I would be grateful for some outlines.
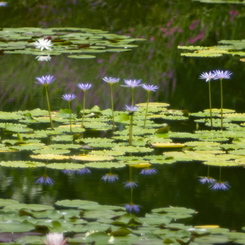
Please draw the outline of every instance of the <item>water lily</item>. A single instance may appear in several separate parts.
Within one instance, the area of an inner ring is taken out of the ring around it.
[[[133,106],[131,106],[127,105],[125,106],[127,111],[129,111],[130,122],[129,129],[129,143],[130,147],[132,145],[133,129],[133,119],[134,111],[135,113],[138,109],[138,107],[136,106],[131,105]]]
[[[158,88],[159,90],[159,87],[154,85],[151,85],[143,84],[142,87],[144,89],[148,92],[155,92]]]
[[[130,106],[132,105],[126,105],[125,107],[127,111],[131,112],[132,113],[137,111],[138,110],[138,106],[132,106],[134,105]]]
[[[69,102],[70,102],[76,98],[76,95],[74,94],[64,94],[62,97],[63,99]]]
[[[103,175],[101,179],[105,181],[105,182],[112,183],[118,180],[119,178],[117,174],[109,173],[105,174],[104,177]]]
[[[32,44],[36,47],[36,48],[41,50],[42,51],[45,49],[50,50],[51,50],[51,49],[53,45],[51,41],[51,40],[43,38],[41,38],[39,39]]]
[[[139,83],[141,83],[141,80],[124,80],[125,85],[122,85],[120,86],[134,88],[140,86],[141,86],[143,85]]]
[[[154,85],[150,85],[144,84],[142,86],[143,90],[144,88],[147,92],[147,100],[146,109],[144,123],[144,128],[146,124],[147,112],[148,114],[148,108],[150,97],[150,92],[155,92],[159,87]]]
[[[75,99],[76,97],[76,95],[74,94],[65,94],[61,97],[68,102],[68,107],[70,114],[70,132],[72,132],[71,119],[72,112],[71,109],[71,101]]]
[[[64,237],[63,233],[49,233],[46,235],[47,241],[48,242],[42,241],[47,245],[63,245],[67,242],[68,238],[63,239],[65,238]]]
[[[208,81],[209,91],[209,102],[210,114],[210,118],[211,128],[213,127],[212,112],[212,104],[211,89],[211,79],[212,81],[215,77],[215,74],[212,72],[203,72],[200,76],[199,78],[201,79],[205,79],[206,81],[207,83]]]
[[[231,72],[227,70],[225,71],[220,70],[217,70],[213,71],[214,78],[215,80],[219,79],[220,81],[220,96],[221,112],[221,129],[223,129],[223,83],[223,79],[230,79],[232,74]]]
[[[128,213],[139,213],[140,211],[140,206],[132,203],[124,205],[125,208]]]
[[[134,103],[134,91],[135,87],[138,87],[143,85],[139,83],[141,83],[141,80],[124,80],[125,85],[121,85],[121,86],[126,87],[130,87],[132,92],[132,101],[131,105],[134,105],[135,101]]]
[[[106,77],[105,77],[101,79],[110,85],[110,93],[111,101],[112,115],[112,119],[113,129],[115,128],[114,117],[114,105],[113,90],[113,86],[114,84],[119,82],[120,78]]]
[[[120,78],[109,77],[105,77],[103,78],[102,79],[102,80],[111,85],[112,85],[119,82],[120,80]]]
[[[46,76],[36,77],[37,83],[42,85],[46,86],[52,83],[56,78],[52,75],[44,75]]]
[[[215,79],[215,74],[211,71],[209,72],[203,72],[200,76],[199,78],[201,79],[205,79],[207,83],[208,82],[212,80]]]
[[[7,2],[0,2],[0,7],[5,7],[9,4]]]
[[[214,78],[215,80],[220,79],[230,79],[232,74],[233,73],[227,70],[226,71],[220,70],[216,70],[214,71],[213,72]]]
[[[45,174],[46,175],[44,175],[37,179],[35,183],[47,185],[53,185],[54,184],[54,180],[53,180]]]
[[[80,88],[83,92],[83,107],[82,105],[83,111],[82,118],[82,122],[81,126],[83,127],[84,121],[85,110],[85,106],[86,98],[85,100],[86,96],[86,91],[90,89],[92,86],[92,84],[88,83],[80,83],[76,85],[79,87],[77,88]]]
[[[51,113],[51,109],[48,90],[48,85],[52,83],[56,78],[52,75],[44,75],[46,76],[36,77],[37,83],[44,86],[46,96],[46,100],[49,114],[50,124],[50,125],[53,130],[53,125]]]

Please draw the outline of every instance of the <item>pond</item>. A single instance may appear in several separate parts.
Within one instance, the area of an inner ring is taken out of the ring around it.
[[[70,243],[82,242],[80,234],[96,229],[95,235],[85,242],[108,243],[107,234],[121,237],[130,234],[130,239],[117,241],[130,244],[143,242],[135,240],[139,234],[148,234],[143,239],[152,239],[152,243],[172,242],[176,244],[189,243],[191,235],[197,244],[204,242],[195,237],[209,235],[208,245],[218,241],[243,243],[244,236],[234,238],[229,230],[244,231],[244,193],[243,189],[244,175],[244,85],[242,81],[244,68],[243,57],[244,42],[219,43],[220,40],[241,40],[245,13],[244,4],[213,4],[177,1],[160,3],[144,1],[135,5],[127,1],[117,6],[116,1],[68,1],[50,5],[25,3],[9,1],[7,6],[0,7],[2,23],[1,38],[1,62],[2,72],[0,116],[1,140],[1,175],[0,194],[4,215],[22,225],[22,230],[13,227],[14,232],[66,232],[71,236]],[[223,95],[218,81],[207,82],[199,77],[204,72],[219,70],[230,70],[233,75],[223,82]],[[76,217],[76,223],[65,225],[57,215],[64,206],[70,220]],[[39,51],[33,42],[41,39],[52,44],[51,50]],[[54,81],[46,84],[42,81],[46,75],[54,76]],[[216,233],[203,225],[216,225],[221,227]],[[211,83],[213,113],[211,118],[209,87]],[[47,110],[47,90],[52,113]],[[52,225],[46,225],[44,219],[48,217],[53,221]],[[44,54],[51,60],[40,61],[39,57]],[[25,19],[17,19],[23,12],[27,14]],[[218,187],[212,182],[204,184],[200,181],[214,180]],[[165,230],[177,232],[170,237]],[[50,11],[61,18],[56,18],[49,16]],[[85,20],[85,16],[93,16],[93,21]],[[152,232],[152,224],[161,229]],[[149,84],[153,86],[143,88],[139,84]],[[192,231],[192,226],[199,226],[200,230]],[[10,228],[0,227],[0,231],[5,232]],[[108,77],[115,77],[116,81],[107,81]],[[26,240],[15,241],[25,245]],[[203,57],[190,57],[199,53]],[[221,94],[223,99],[223,108],[220,104]],[[97,223],[105,225],[103,231]],[[47,206],[23,206],[39,204]],[[12,203],[10,199],[21,203]],[[79,90],[78,83],[83,83]],[[64,9],[69,10],[62,15]],[[57,209],[50,211],[53,206]],[[121,227],[119,232],[116,227]]]

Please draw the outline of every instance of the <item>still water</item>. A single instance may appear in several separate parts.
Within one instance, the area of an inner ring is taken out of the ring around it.
[[[243,83],[245,70],[244,63],[240,62],[238,57],[230,57],[199,59],[185,58],[181,57],[177,45],[181,44],[190,45],[216,45],[219,40],[244,38],[242,34],[245,12],[244,5],[208,5],[183,1],[164,1],[159,5],[153,1],[148,4],[144,2],[131,6],[132,2],[118,5],[112,0],[110,4],[105,1],[84,1],[86,6],[82,6],[82,1],[67,1],[67,6],[58,1],[57,6],[49,5],[23,5],[19,3],[14,6],[10,4],[8,8],[8,14],[1,9],[2,27],[36,26],[40,27],[61,26],[78,26],[108,30],[113,33],[129,34],[134,37],[146,38],[145,42],[140,42],[138,48],[128,53],[99,54],[94,60],[81,60],[69,59],[63,55],[55,57],[49,62],[38,62],[34,56],[20,55],[2,55],[0,60],[1,68],[1,110],[13,111],[23,109],[45,108],[46,104],[42,92],[35,83],[35,77],[48,74],[56,75],[57,85],[50,90],[53,110],[57,110],[64,106],[60,100],[62,93],[76,92],[76,84],[80,82],[92,82],[94,90],[87,98],[87,108],[97,105],[104,109],[109,107],[109,92],[102,83],[102,77],[107,76],[119,77],[123,79],[142,79],[143,83],[158,85],[160,89],[155,94],[151,101],[170,102],[172,108],[183,109],[190,111],[198,111],[208,107],[207,84],[198,79],[201,72],[216,69],[230,69],[233,73],[232,82],[228,81],[224,86],[224,101],[225,107],[244,111],[245,84]],[[222,172],[222,178],[230,183],[231,187],[230,191],[212,191],[205,185],[201,185],[198,180],[198,176],[205,176],[207,172],[207,167],[195,162],[187,162],[170,165],[156,166],[157,174],[150,176],[140,176],[138,171],[134,171],[134,177],[140,186],[134,193],[134,202],[142,206],[142,215],[154,208],[166,206],[181,206],[194,209],[198,212],[189,222],[194,225],[207,224],[218,224],[224,227],[238,230],[245,225],[244,207],[245,195],[243,189],[245,184],[243,168],[225,168]],[[54,185],[46,186],[35,184],[36,179],[42,175],[45,170],[13,169],[1,167],[0,198],[11,198],[27,203],[34,203],[53,204],[56,200],[67,199],[82,199],[96,201],[102,204],[123,205],[130,200],[130,192],[122,186],[128,179],[128,168],[117,172],[120,179],[114,183],[105,183],[100,179],[107,171],[94,169],[90,175],[68,175],[56,170],[48,170],[48,175],[55,181]],[[115,92],[116,96],[115,107],[121,110],[130,99],[130,94],[118,87]],[[213,88],[214,98],[214,108],[219,106],[219,99],[218,85],[214,84]],[[143,102],[144,98],[141,93],[136,91],[136,102]],[[212,175],[218,178],[219,168],[212,167]],[[52,9],[60,18],[50,15]],[[8,159],[8,155],[2,155],[2,160]],[[237,11],[237,15],[231,14],[230,10]],[[21,19],[24,11],[27,19]],[[129,17],[130,9],[135,11]],[[63,16],[64,9],[68,10]]]

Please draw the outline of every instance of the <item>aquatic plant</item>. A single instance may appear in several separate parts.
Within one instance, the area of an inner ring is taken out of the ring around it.
[[[112,119],[113,129],[115,128],[114,115],[114,105],[113,90],[113,86],[114,84],[119,82],[120,78],[106,77],[105,77],[101,79],[110,85],[110,93],[111,103],[112,115]]]
[[[82,116],[82,120],[81,127],[85,126],[84,125],[85,108],[86,96],[86,91],[90,89],[92,86],[92,84],[88,83],[81,83],[77,84],[78,88],[82,90],[83,92],[83,102],[82,109],[83,111]]]
[[[131,88],[132,98],[131,105],[132,107],[135,103],[135,99],[134,97],[135,87],[137,87],[142,86],[141,81],[142,80],[127,80],[125,79],[124,81],[125,85],[120,85],[123,87],[127,87]]]
[[[201,79],[205,79],[206,81],[207,83],[208,81],[209,95],[209,103],[210,117],[211,129],[213,126],[212,109],[212,104],[211,89],[211,80],[215,78],[215,74],[212,72],[203,72],[200,76],[199,78]]]
[[[74,94],[64,94],[62,97],[62,99],[67,101],[68,103],[68,108],[70,116],[69,118],[70,120],[70,132],[72,132],[72,127],[71,120],[72,114],[71,105],[71,101],[75,99],[76,97],[76,95]]]
[[[43,85],[45,90],[46,100],[49,114],[50,124],[50,125],[53,130],[53,124],[51,115],[50,100],[49,101],[48,85],[51,84],[55,79],[56,78],[52,75],[45,75],[47,76],[36,77],[37,83]]]
[[[44,49],[51,50],[53,45],[51,41],[52,40],[50,40],[46,38],[41,38],[39,39],[32,44],[36,47],[36,48],[41,50],[42,52]]]
[[[66,244],[66,243],[68,239],[69,238],[64,238],[64,237],[63,233],[59,233],[55,232],[56,233],[49,233],[46,235],[47,241],[42,241],[47,245],[62,245]]]
[[[132,106],[126,105],[126,109],[129,113],[130,120],[129,131],[129,143],[130,147],[132,145],[133,129],[133,119],[134,111],[135,113],[138,109],[138,107],[136,106]]]
[[[150,93],[153,92],[154,92],[160,87],[153,85],[142,84],[142,88],[146,90],[147,92],[147,97],[146,108],[145,115],[144,124],[144,128],[146,125],[146,121],[148,110],[149,103],[150,97]]]
[[[215,80],[219,79],[220,81],[220,97],[221,113],[221,131],[223,128],[223,79],[230,79],[232,74],[230,71],[215,70],[214,72],[213,70],[214,80]]]

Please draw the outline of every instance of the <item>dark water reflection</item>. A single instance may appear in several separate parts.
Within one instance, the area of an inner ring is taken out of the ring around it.
[[[94,85],[87,95],[87,108],[97,105],[104,109],[109,107],[109,89],[102,81],[102,77],[107,76],[119,77],[123,79],[142,79],[143,83],[158,85],[160,89],[152,96],[152,100],[171,103],[171,108],[184,109],[194,112],[208,107],[208,88],[206,83],[198,78],[201,72],[216,69],[230,69],[233,73],[232,80],[224,82],[224,106],[244,112],[245,85],[244,81],[245,67],[238,57],[225,56],[221,58],[207,59],[182,58],[177,48],[178,44],[191,45],[216,45],[221,39],[244,39],[244,29],[245,9],[244,5],[214,5],[195,3],[188,0],[174,1],[114,1],[57,1],[47,4],[12,0],[6,9],[0,8],[1,27],[34,26],[38,27],[65,26],[94,28],[106,30],[112,33],[129,34],[133,37],[142,37],[146,40],[130,53],[100,54],[93,60],[81,60],[69,59],[62,55],[55,57],[48,63],[39,63],[34,56],[18,55],[2,55],[0,61],[1,71],[1,100],[0,109],[10,111],[23,109],[46,108],[43,91],[35,82],[35,77],[48,74],[55,75],[57,79],[50,87],[52,109],[57,110],[67,105],[60,99],[63,93],[77,92],[76,83],[89,82]],[[134,202],[142,206],[142,214],[154,208],[166,206],[182,206],[195,209],[199,212],[189,223],[194,224],[216,224],[233,229],[239,229],[245,225],[244,207],[245,195],[244,189],[245,183],[243,168],[223,168],[221,177],[230,183],[231,191],[213,191],[198,182],[198,176],[205,176],[208,168],[199,163],[179,163],[171,165],[155,166],[158,172],[155,176],[140,176],[136,170],[134,176],[140,187],[134,193]],[[130,201],[130,191],[123,188],[123,182],[128,181],[128,169],[116,172],[121,179],[117,182],[109,184],[102,181],[101,177],[106,174],[106,170],[92,170],[92,175],[65,175],[59,171],[48,170],[47,174],[56,182],[51,186],[44,186],[35,183],[36,179],[44,173],[44,169],[12,169],[1,167],[0,172],[0,198],[11,198],[27,203],[53,204],[59,199],[83,199],[96,201],[102,204],[122,205]],[[130,92],[124,88],[117,87],[115,91],[116,108],[121,110],[130,101]],[[214,83],[212,87],[213,93],[213,107],[219,107],[219,83]],[[145,98],[143,91],[136,90],[136,102],[144,102]],[[218,178],[219,169],[214,167],[212,171],[213,177]],[[9,155],[3,154],[0,160],[9,160]],[[235,11],[239,15],[232,15],[230,11]],[[23,155],[13,156],[21,159]],[[76,103],[80,103],[80,94]]]
[[[188,162],[169,165],[154,165],[158,172],[156,175],[147,176],[139,175],[139,170],[134,170],[133,179],[140,186],[133,192],[133,202],[141,206],[141,216],[155,208],[169,206],[181,206],[195,209],[198,213],[189,221],[191,225],[217,224],[229,228],[238,230],[245,225],[244,216],[244,209],[245,194],[243,188],[245,184],[243,168],[223,168],[222,173],[222,179],[230,183],[231,189],[227,191],[213,191],[206,185],[199,184],[198,176],[205,176],[207,172],[207,167],[199,163],[189,163]],[[129,189],[125,189],[123,183],[128,180],[128,168],[118,171],[112,171],[119,175],[119,180],[113,183],[106,183],[100,178],[109,171],[93,169],[91,175],[65,174],[57,170],[48,170],[47,174],[55,181],[55,185],[41,185],[34,182],[46,171],[43,169],[37,169],[33,170],[25,169],[19,169],[17,170],[1,167],[1,187],[0,198],[12,198],[27,203],[40,203],[53,205],[57,200],[66,199],[78,199],[95,201],[101,204],[119,205],[123,205],[130,202],[130,193]],[[219,168],[213,167],[211,170],[211,177],[218,178],[219,173]]]

